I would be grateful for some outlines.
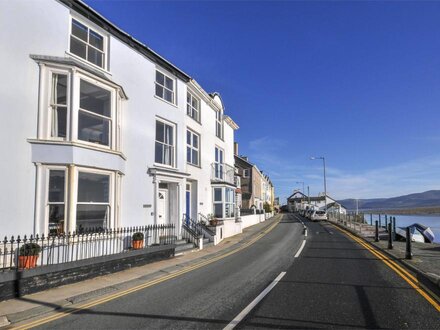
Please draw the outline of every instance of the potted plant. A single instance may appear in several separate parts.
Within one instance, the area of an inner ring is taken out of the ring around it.
[[[36,243],[27,243],[20,247],[19,251],[19,255],[18,259],[19,263],[19,268],[23,269],[24,268],[28,269],[36,267],[37,262],[39,254],[41,250],[41,247]]]
[[[209,214],[208,217],[210,226],[217,226],[218,222],[218,219],[213,215],[215,214]]]
[[[143,244],[144,234],[141,232],[135,232],[132,236],[132,245],[133,249],[139,249],[143,248]]]

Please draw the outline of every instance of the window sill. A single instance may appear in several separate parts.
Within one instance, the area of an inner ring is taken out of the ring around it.
[[[122,159],[127,160],[126,156],[121,152],[107,148],[104,148],[88,144],[75,141],[56,140],[36,139],[27,139],[28,142],[32,144],[41,144],[58,145],[73,146],[85,149],[87,149],[101,152],[108,153],[120,156]]]
[[[107,75],[112,75],[109,71],[90,62],[77,55],[74,54],[68,51],[66,51],[65,54],[89,66],[94,69],[99,71]]]
[[[191,119],[193,121],[201,126],[202,126],[202,125],[201,121],[195,119],[189,115],[187,113],[187,117]]]
[[[154,163],[153,166],[157,168],[160,168],[169,170],[173,170],[177,171],[179,170],[175,167],[159,163]]]
[[[178,108],[178,106],[177,105],[166,100],[154,94],[153,96],[155,96],[153,97],[163,102],[176,108]]]

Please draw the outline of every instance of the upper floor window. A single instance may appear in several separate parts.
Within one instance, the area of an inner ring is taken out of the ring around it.
[[[156,130],[155,153],[155,163],[166,165],[174,167],[175,165],[175,128],[174,126],[158,120],[156,122]]]
[[[38,138],[82,142],[109,149],[117,150],[120,146],[120,127],[119,123],[120,113],[120,96],[116,86],[106,82],[94,79],[78,71],[72,71],[68,69],[56,69],[48,67],[43,68],[48,71],[45,75],[44,85],[39,89],[46,94],[42,94],[43,104],[44,109],[41,113],[39,120]]]
[[[50,106],[51,112],[51,137],[65,139],[67,136],[67,115],[68,111],[67,102],[67,86],[68,76],[65,74],[57,74],[52,74],[52,78],[51,85],[52,83],[51,94]]]
[[[197,166],[199,165],[199,151],[200,139],[199,135],[189,130],[187,130],[187,163]]]
[[[187,115],[199,122],[200,122],[200,99],[197,98],[190,93],[188,91],[187,96]]]
[[[164,99],[164,100],[173,104],[175,104],[175,80],[167,76],[161,72],[160,71],[156,71],[155,91],[155,95],[160,98]]]
[[[215,154],[214,173],[216,175],[214,175],[216,179],[221,179],[221,181],[224,177],[224,152],[221,148],[215,147]]]
[[[243,172],[243,178],[248,178],[249,176],[249,169],[244,169]]]
[[[71,29],[70,44],[70,52],[101,68],[105,68],[105,45],[106,39],[102,35],[76,20],[72,19]]]
[[[223,139],[223,128],[222,117],[222,113],[220,111],[216,111],[216,136],[220,138],[221,139]]]
[[[85,141],[99,144],[109,146],[111,138],[111,128],[112,124],[111,111],[111,93],[110,91],[80,79],[80,102],[78,114],[78,139]]]

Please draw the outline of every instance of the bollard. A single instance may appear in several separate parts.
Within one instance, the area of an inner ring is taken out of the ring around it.
[[[388,232],[388,218],[386,214],[385,217],[385,231]]]
[[[379,242],[379,231],[378,222],[376,219],[375,224],[375,242]]]
[[[396,241],[396,217],[393,217],[393,241]]]
[[[388,249],[393,249],[392,234],[392,226],[391,221],[388,225]]]
[[[379,229],[381,226],[381,214],[377,215],[379,216]]]
[[[411,243],[410,228],[408,227],[406,227],[406,253],[405,258],[408,259],[412,259]]]
[[[370,214],[370,224],[372,227],[373,223],[373,216],[371,212]]]

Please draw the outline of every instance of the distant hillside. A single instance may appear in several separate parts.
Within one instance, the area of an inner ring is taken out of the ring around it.
[[[440,190],[432,190],[424,192],[406,195],[397,197],[389,198],[363,199],[358,199],[358,205],[360,210],[377,210],[408,209],[417,208],[436,207],[440,207]],[[340,203],[350,210],[356,210],[356,199],[346,199],[338,201]]]

